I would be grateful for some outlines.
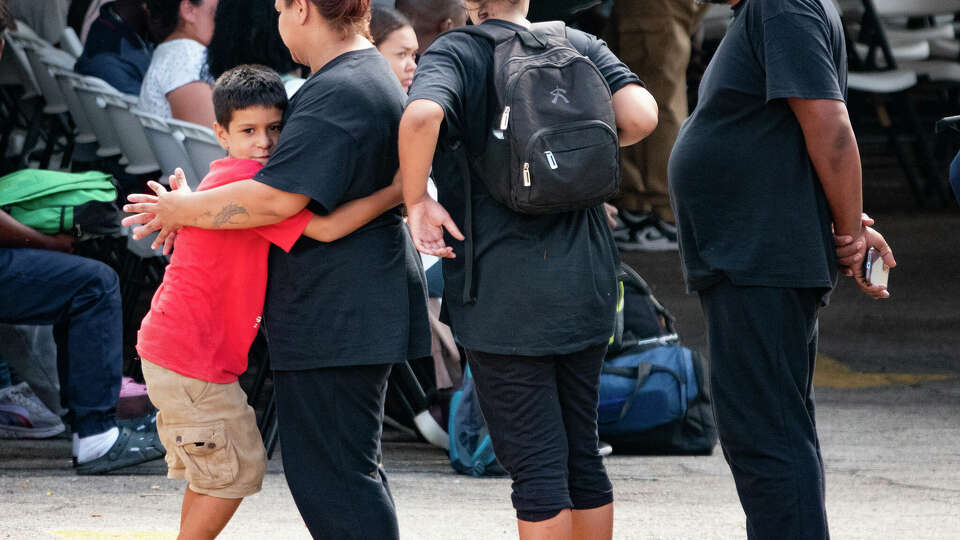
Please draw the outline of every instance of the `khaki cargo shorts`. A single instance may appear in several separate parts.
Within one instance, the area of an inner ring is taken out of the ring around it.
[[[142,366],[149,397],[158,409],[157,428],[160,439],[167,452],[168,477],[186,479],[191,490],[198,493],[227,499],[242,498],[260,491],[266,468],[266,457],[263,443],[256,424],[255,414],[238,382],[218,384],[184,376],[143,359]]]

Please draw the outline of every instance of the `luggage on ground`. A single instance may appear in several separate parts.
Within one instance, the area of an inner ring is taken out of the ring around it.
[[[622,336],[611,344],[601,375],[598,427],[600,438],[613,446],[617,453],[710,454],[717,441],[717,434],[705,381],[708,373],[706,364],[700,355],[680,345],[670,313],[655,298],[646,282],[629,266],[621,264],[620,278],[623,297],[623,307],[618,316],[622,318]]]
[[[504,476],[506,472],[497,460],[487,428],[477,398],[474,380],[468,366],[465,372],[461,389],[454,393],[450,405],[448,433],[450,438],[449,445],[449,456],[452,467],[459,473],[478,477],[487,476]]]

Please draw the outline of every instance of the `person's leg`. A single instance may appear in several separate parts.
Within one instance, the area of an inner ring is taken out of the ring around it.
[[[517,513],[521,540],[540,538],[570,538],[572,519],[569,509],[573,506],[568,489],[567,467],[568,461],[568,446],[557,389],[557,363],[555,357],[524,357],[492,354],[467,350],[466,355],[476,383],[477,396],[491,439],[496,456],[513,481],[512,501]]]
[[[180,532],[177,540],[212,540],[221,532],[236,511],[243,499],[239,498],[228,499],[203,494],[195,492],[187,486],[184,496],[181,514]]]
[[[0,322],[18,324],[55,324],[62,398],[74,430],[81,438],[106,432],[117,426],[114,416],[121,380],[122,358],[122,321],[118,279],[116,273],[104,264],[87,258],[49,251],[26,249],[0,249]]]
[[[659,122],[656,130],[639,144],[622,149],[623,186],[615,205],[632,212],[654,211],[661,219],[670,223],[675,221],[670,207],[667,183],[667,163],[680,128],[688,113],[686,74],[691,52],[691,34],[699,16],[699,9],[692,0],[639,0],[630,2],[616,2],[620,45],[619,56],[640,78],[659,104]]]
[[[737,287],[726,281],[699,293],[707,322],[714,410],[723,451],[732,472],[747,520],[748,538],[755,539],[789,538],[825,540],[828,536],[824,499],[823,470],[812,412],[811,384],[816,335],[816,318],[819,296],[815,290],[756,287]]]
[[[57,364],[57,350],[50,325],[7,325],[0,325],[0,359],[7,361],[16,374],[26,381],[37,396],[48,409],[59,416],[63,416],[66,412],[62,405]]]
[[[285,477],[301,516],[313,537],[345,540],[374,538],[387,540],[399,538],[395,508],[382,464],[380,441],[387,381],[391,365],[375,365],[274,372],[275,390],[277,396],[280,439]]]
[[[580,352],[559,357],[557,363],[557,380],[558,392],[568,444],[568,477],[570,497],[573,503],[572,522],[574,540],[609,540],[613,533],[613,497],[612,488],[598,449],[597,415],[600,375],[607,347],[606,344],[592,347]]]

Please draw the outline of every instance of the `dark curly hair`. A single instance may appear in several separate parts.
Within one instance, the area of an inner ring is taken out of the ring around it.
[[[392,33],[401,28],[408,26],[412,26],[410,20],[397,10],[385,6],[377,5],[373,5],[371,12],[370,30],[374,44],[379,45]]]
[[[207,59],[210,74],[215,78],[232,68],[244,64],[256,64],[269,67],[280,73],[288,73],[297,69],[299,65],[295,63],[280,36],[277,23],[278,15],[271,0],[220,0],[215,15],[215,27],[212,39],[207,49]]]
[[[155,30],[156,34],[155,36],[158,41],[163,41],[175,30],[179,21],[179,12],[181,0],[146,0],[147,9],[152,26]],[[204,0],[187,0],[195,6],[200,6]]]

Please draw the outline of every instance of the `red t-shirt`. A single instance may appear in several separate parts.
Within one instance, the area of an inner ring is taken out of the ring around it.
[[[153,297],[150,310],[142,322],[138,337],[137,349],[142,358],[185,376],[217,383],[231,383],[247,369],[248,350],[256,336],[261,320],[267,281],[268,254],[271,242],[288,252],[303,232],[313,214],[305,210],[278,224],[251,229],[213,230],[185,227],[177,234],[176,247],[161,284]],[[256,161],[226,158],[211,163],[210,170],[197,189],[204,190],[253,177],[263,166]]]

